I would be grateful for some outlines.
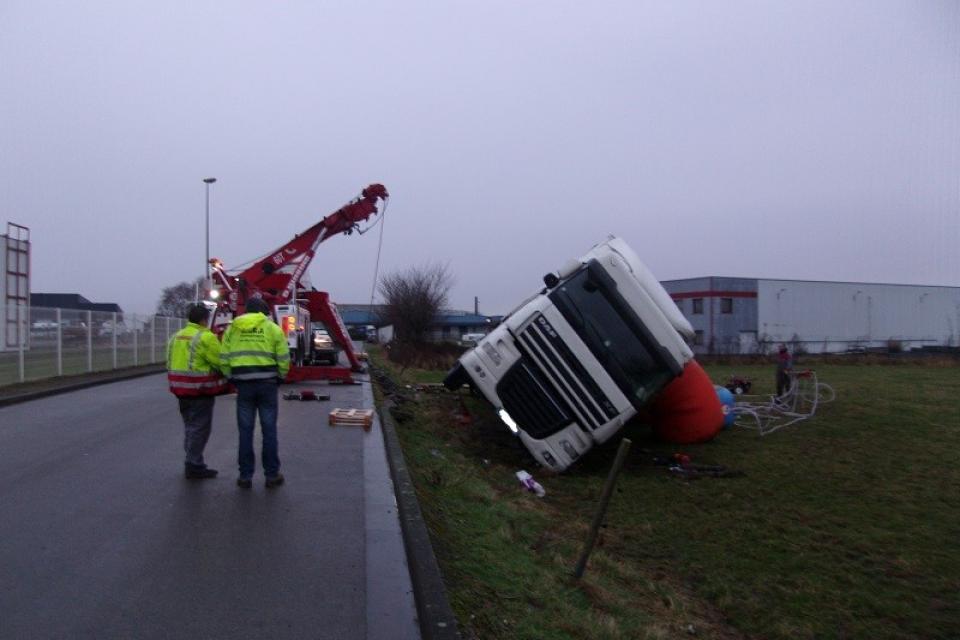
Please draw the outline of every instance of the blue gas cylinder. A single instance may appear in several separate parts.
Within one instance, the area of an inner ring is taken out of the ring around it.
[[[721,408],[723,415],[723,429],[727,429],[733,425],[736,419],[735,404],[735,398],[732,392],[720,385],[714,385],[719,400],[721,404]]]

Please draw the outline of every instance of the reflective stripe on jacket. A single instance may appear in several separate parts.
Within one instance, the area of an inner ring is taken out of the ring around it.
[[[235,318],[224,334],[221,356],[224,372],[232,381],[261,380],[286,377],[290,366],[290,357],[288,344],[281,328],[262,313],[255,312],[245,314]]]
[[[227,390],[227,382],[221,373],[220,342],[208,328],[189,322],[186,327],[173,336],[168,344],[167,360],[168,380],[171,392],[178,396],[192,396],[219,395]]]

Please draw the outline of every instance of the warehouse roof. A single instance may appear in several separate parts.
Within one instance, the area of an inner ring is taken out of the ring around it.
[[[68,309],[101,312],[110,312],[123,313],[122,307],[115,303],[95,303],[88,300],[82,295],[74,293],[30,293],[30,303],[31,307]]]

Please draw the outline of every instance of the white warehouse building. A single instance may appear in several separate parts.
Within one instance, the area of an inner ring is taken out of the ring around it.
[[[704,277],[661,282],[696,330],[694,351],[701,354],[748,353],[765,352],[778,343],[787,343],[808,353],[821,353],[873,349],[907,350],[925,347],[960,347],[960,287],[716,277]]]

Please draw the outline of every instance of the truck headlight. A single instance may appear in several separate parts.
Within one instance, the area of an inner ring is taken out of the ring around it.
[[[514,434],[518,433],[518,426],[505,410],[501,408],[498,410],[498,414],[501,419],[510,429]]]

